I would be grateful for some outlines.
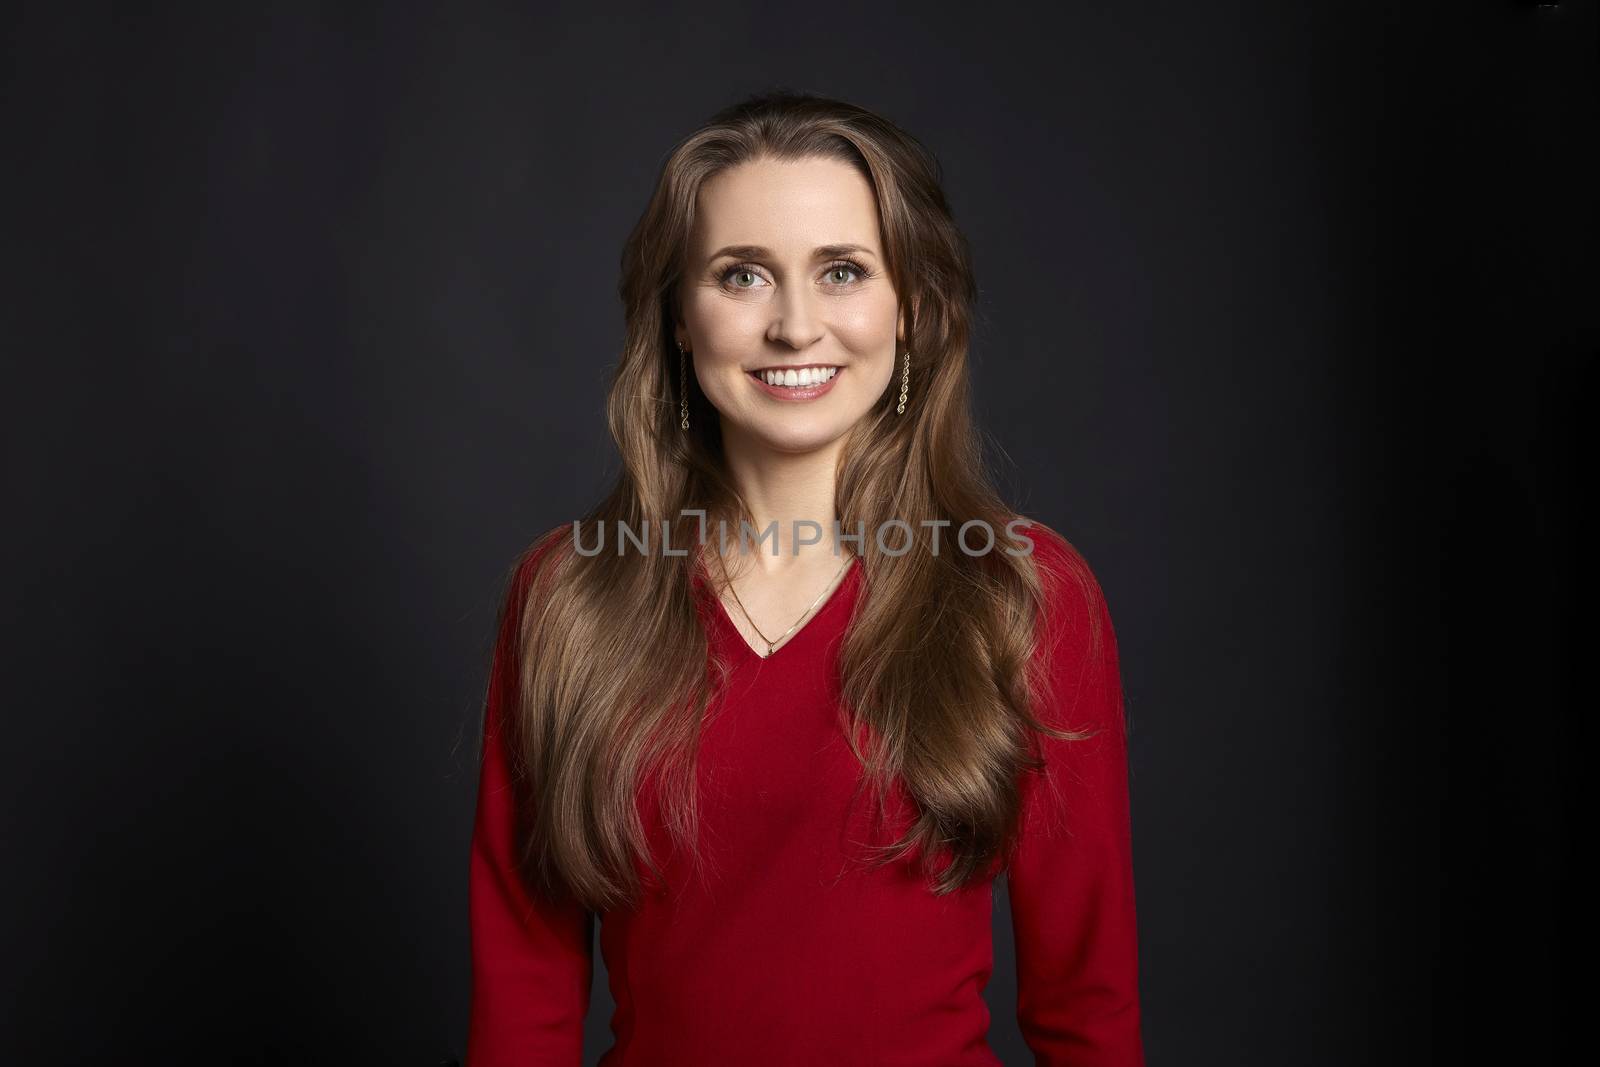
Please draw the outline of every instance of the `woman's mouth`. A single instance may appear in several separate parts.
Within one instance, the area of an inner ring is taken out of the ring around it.
[[[836,365],[814,365],[799,367],[769,367],[746,372],[757,386],[769,395],[782,400],[798,401],[814,399],[823,395],[830,390],[844,368]]]

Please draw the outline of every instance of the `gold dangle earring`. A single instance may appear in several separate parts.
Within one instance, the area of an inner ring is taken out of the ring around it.
[[[686,351],[682,342],[677,342],[680,354],[680,428],[686,432],[689,428],[689,422],[687,388],[687,372]]]
[[[908,348],[905,354],[900,393],[897,408],[897,415],[903,415],[908,394],[910,362],[910,352]]]

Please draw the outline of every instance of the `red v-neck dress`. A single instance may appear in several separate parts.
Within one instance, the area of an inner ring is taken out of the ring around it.
[[[869,789],[851,802],[859,768],[840,729],[837,651],[867,578],[858,560],[810,620],[766,660],[755,654],[706,585],[695,584],[709,643],[735,664],[730,687],[703,731],[698,783],[708,879],[702,884],[677,853],[664,865],[670,889],[651,890],[635,908],[602,914],[599,939],[616,1008],[604,1067],[847,1067],[989,1067],[1001,1063],[986,1040],[991,1015],[981,994],[993,970],[990,882],[940,898],[926,888],[910,860],[869,871],[858,845],[891,843],[910,822],[901,796],[900,822],[871,829]],[[1039,1066],[1136,1067],[1142,1063],[1126,746],[1116,644],[1104,598],[1080,557],[1055,533],[1035,523],[1029,530],[1039,565],[1063,574],[1076,567],[1089,581],[1060,583],[1043,624],[1038,654],[1049,658],[1057,692],[1056,707],[1041,709],[1047,723],[1099,730],[1091,740],[1043,742],[1055,789],[1032,774],[1024,781],[1024,838],[1007,876],[1015,936],[1020,1028]],[[514,611],[499,635],[486,709],[483,754],[469,880],[473,988],[466,1067],[580,1066],[593,965],[589,913],[531,892],[515,873],[513,800],[499,727],[515,699]],[[646,817],[658,859],[670,853],[661,825]]]

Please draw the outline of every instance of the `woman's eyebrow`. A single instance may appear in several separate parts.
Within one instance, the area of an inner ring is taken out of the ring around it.
[[[765,247],[752,245],[730,245],[720,249],[707,258],[707,264],[725,256],[731,256],[737,258],[772,258],[772,252]],[[844,243],[820,246],[813,250],[813,259],[826,259],[837,258],[852,254],[877,255],[872,249],[856,244]]]

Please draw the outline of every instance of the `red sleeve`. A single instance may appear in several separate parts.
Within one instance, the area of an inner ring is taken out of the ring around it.
[[[472,980],[466,1067],[578,1067],[582,1062],[584,1024],[589,1002],[592,968],[592,916],[574,901],[555,902],[531,890],[520,877],[515,862],[517,821],[503,725],[514,712],[518,685],[517,629],[528,564],[524,563],[511,587],[500,621],[485,710],[480,777],[470,859],[469,898]]]
[[[1048,782],[1031,773],[1024,781],[1024,820],[1020,846],[1007,875],[1018,976],[1018,1021],[1039,1067],[1143,1067],[1126,738],[1116,641],[1104,595],[1082,558],[1059,535],[1034,536],[1038,566],[1053,573],[1038,655],[1046,657],[1055,692],[1039,716],[1051,726],[1098,731],[1080,742],[1041,738]]]

